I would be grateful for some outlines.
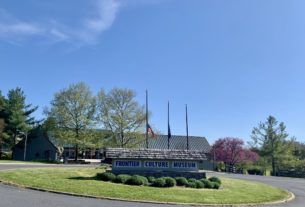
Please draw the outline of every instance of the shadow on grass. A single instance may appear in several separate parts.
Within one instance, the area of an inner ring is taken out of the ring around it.
[[[88,177],[83,177],[80,176],[76,177],[71,177],[67,179],[76,180],[101,180],[96,177],[98,176]]]

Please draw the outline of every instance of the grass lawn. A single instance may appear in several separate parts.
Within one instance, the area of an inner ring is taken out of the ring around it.
[[[54,164],[56,163],[52,163],[44,161],[24,161],[8,160],[0,160],[0,164],[3,164],[1,163],[6,164]]]
[[[21,169],[0,171],[0,180],[26,186],[35,187],[58,191],[75,193],[77,194],[116,198],[134,200],[156,201],[165,202],[193,203],[200,204],[230,204],[253,203],[259,203],[280,200],[288,197],[288,193],[285,191],[265,184],[240,180],[235,179],[221,178],[223,189],[218,190],[206,189],[194,189],[178,187],[168,188],[161,188],[138,186],[130,186],[122,184],[117,184],[96,180],[94,176],[95,176],[97,172],[102,172],[102,169],[74,169],[68,168],[63,169],[59,168],[50,168],[48,169]]]

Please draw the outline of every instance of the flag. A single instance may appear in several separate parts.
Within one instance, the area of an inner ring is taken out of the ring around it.
[[[147,125],[147,132],[152,134],[152,137],[155,137],[155,135],[150,125],[148,123]]]

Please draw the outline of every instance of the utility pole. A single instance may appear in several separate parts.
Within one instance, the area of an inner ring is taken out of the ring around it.
[[[187,142],[187,150],[189,150],[189,142],[188,129],[188,118],[187,107],[187,103],[186,105],[186,128]]]
[[[148,139],[148,93],[146,89],[146,148],[148,149],[149,148]]]
[[[26,131],[24,132],[25,138],[24,150],[24,154],[23,159],[25,162],[26,158],[27,148],[27,144],[28,132]]]

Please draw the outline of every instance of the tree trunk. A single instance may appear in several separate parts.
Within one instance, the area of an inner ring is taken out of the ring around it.
[[[18,134],[14,133],[13,138],[13,146],[12,146],[13,148],[16,144],[16,141],[17,135]]]
[[[121,146],[123,149],[124,145],[124,135],[122,131],[121,132]]]
[[[271,160],[272,158],[271,162],[272,160],[272,175],[275,176],[276,176],[276,169],[275,162],[275,158],[272,156]]]
[[[0,159],[1,161],[2,153],[2,140],[0,138]]]
[[[78,158],[78,144],[75,145],[75,162],[77,162]],[[78,126],[75,130],[76,136],[76,143],[79,141],[79,131]]]
[[[75,148],[75,161],[79,160],[78,159],[78,145],[76,143]]]

